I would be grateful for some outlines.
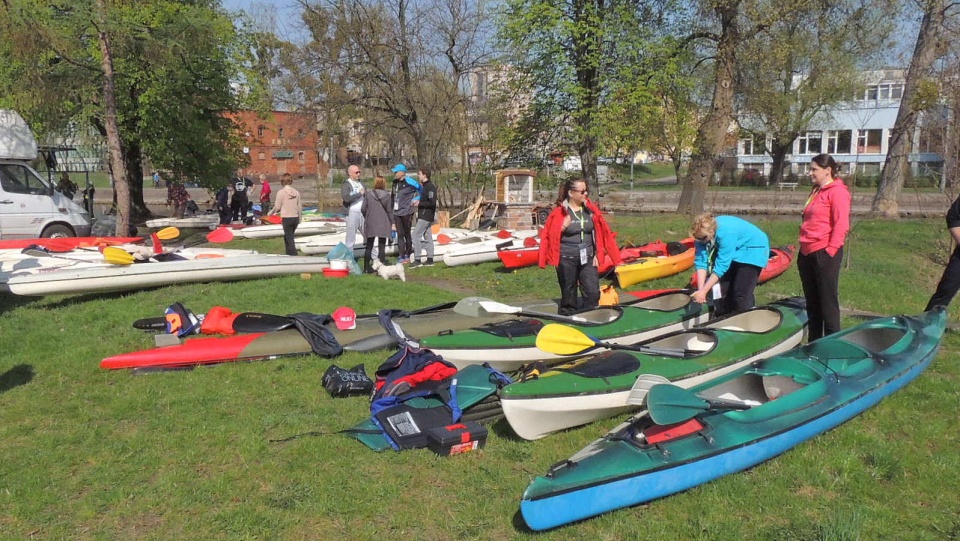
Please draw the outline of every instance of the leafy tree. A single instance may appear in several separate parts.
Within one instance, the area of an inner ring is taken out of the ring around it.
[[[553,125],[569,125],[584,171],[584,175],[592,191],[597,191],[596,153],[600,145],[601,136],[609,126],[604,124],[602,111],[608,104],[618,108],[617,98],[630,96],[639,100],[638,94],[626,89],[642,80],[628,66],[644,67],[645,43],[654,36],[659,25],[667,25],[662,15],[664,4],[634,0],[505,0],[501,17],[500,40],[508,51],[508,65],[520,73],[533,90],[533,105],[527,109],[536,115],[553,119]],[[617,116],[612,113],[604,116],[608,119]],[[570,123],[563,121],[568,114]]]
[[[882,44],[892,29],[888,10],[891,6],[875,2],[866,6],[857,1],[815,2],[797,0],[790,2],[762,3],[753,8],[758,12],[755,18],[762,30],[744,44],[738,57],[740,110],[741,125],[755,132],[768,134],[771,138],[769,152],[773,160],[770,181],[775,182],[781,178],[787,154],[792,153],[793,143],[799,135],[807,131],[816,118],[826,118],[834,106],[848,101],[862,86],[861,71],[875,54],[882,51]]]
[[[923,0],[920,4],[923,13],[895,125],[891,131],[889,147],[877,192],[872,205],[872,211],[886,218],[899,218],[898,198],[908,174],[911,139],[919,117],[923,112],[932,108],[939,100],[939,92],[933,80],[934,62],[948,52],[949,40],[945,38],[950,27],[960,21],[960,4],[947,0]]]
[[[0,86],[9,104],[21,110],[46,131],[57,131],[66,121],[91,125],[108,140],[111,175],[114,181],[119,230],[124,230],[133,217],[149,214],[142,199],[143,157],[148,152],[155,167],[169,170],[178,180],[193,180],[212,186],[242,159],[231,125],[221,114],[236,109],[236,100],[230,90],[230,80],[237,75],[244,51],[232,23],[216,2],[209,0],[184,1],[152,0],[134,4],[97,0],[85,0],[59,6],[22,0],[1,0],[0,15]]]

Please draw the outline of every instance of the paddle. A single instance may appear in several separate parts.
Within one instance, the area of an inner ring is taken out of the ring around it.
[[[129,252],[118,247],[107,247],[103,249],[104,260],[111,264],[122,265],[129,265],[137,261]],[[234,238],[233,232],[228,228],[218,228],[206,235],[204,239],[199,240],[185,244],[177,249],[177,250],[208,242],[217,243],[228,242]]]
[[[625,350],[648,354],[678,358],[687,358],[691,352],[684,350],[678,350],[605,342],[595,339],[575,328],[559,324],[548,324],[539,331],[536,338],[536,346],[546,352],[561,355],[572,355],[581,354],[596,348],[604,348],[614,350]]]
[[[45,241],[44,246],[52,252],[68,252],[78,248],[75,239],[68,237],[62,238],[53,238]],[[161,240],[171,240],[177,238],[180,234],[180,230],[175,227],[166,227],[148,236],[143,237],[135,242],[145,242],[154,238]]]
[[[38,258],[46,257],[59,259],[76,262],[90,262],[89,260],[79,259],[62,256],[51,253],[49,250],[41,246],[34,245],[24,248],[21,252],[22,254]]]
[[[588,323],[587,319],[576,315],[568,316],[530,311],[526,310],[521,307],[511,306],[488,299],[477,297],[464,298],[463,301],[470,299],[470,302],[466,302],[458,303],[454,310],[463,315],[481,316],[485,316],[492,313],[526,315],[526,316],[571,323]]]
[[[652,420],[659,425],[666,425],[683,422],[692,418],[701,412],[713,409],[734,409],[741,410],[748,409],[755,404],[731,400],[705,399],[685,389],[674,385],[660,384],[651,387],[646,396],[647,409]]]

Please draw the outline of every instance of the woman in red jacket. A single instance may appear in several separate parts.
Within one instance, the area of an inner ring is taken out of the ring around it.
[[[600,296],[599,285],[598,262],[609,256],[615,265],[620,263],[619,249],[616,244],[616,234],[611,231],[599,208],[587,199],[588,191],[584,179],[566,181],[560,188],[554,209],[545,222],[539,249],[539,267],[544,268],[547,264],[555,266],[561,293],[559,313],[564,315],[598,306]],[[578,298],[578,288],[582,298]]]
[[[838,175],[838,166],[834,158],[825,153],[812,158],[809,172],[813,188],[804,208],[799,238],[800,253],[797,259],[799,273],[804,293],[809,320],[808,341],[812,341],[840,330],[839,277],[845,239],[850,227],[851,194]]]

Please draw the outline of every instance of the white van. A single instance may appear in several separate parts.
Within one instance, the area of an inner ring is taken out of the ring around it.
[[[31,131],[21,116],[16,111],[0,109],[0,239],[51,237],[89,236],[91,228],[90,217],[86,210],[54,189],[53,185],[30,167],[29,162],[37,158],[38,152],[36,141]]]

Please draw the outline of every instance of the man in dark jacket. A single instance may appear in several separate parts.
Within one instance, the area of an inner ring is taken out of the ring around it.
[[[250,178],[243,176],[243,169],[238,169],[236,176],[232,181],[234,188],[234,193],[231,199],[231,206],[232,220],[246,223],[249,206],[249,199],[248,195],[253,186],[253,182]]]
[[[420,197],[420,184],[414,179],[407,175],[407,170],[405,164],[398,164],[391,170],[395,174],[391,192],[393,203],[393,210],[398,242],[399,258],[398,263],[408,264],[413,249],[411,236],[413,220]]]
[[[946,223],[955,247],[939,282],[936,290],[928,302],[925,311],[931,310],[937,306],[948,306],[960,288],[960,197],[958,197],[951,206],[946,215]]]
[[[418,172],[418,176],[421,183],[420,200],[416,203],[417,211],[417,222],[412,234],[413,251],[411,258],[411,267],[434,266],[434,247],[432,230],[431,226],[435,220],[435,216],[437,204],[437,191],[435,186],[430,180],[431,171],[427,168],[421,168]],[[422,260],[421,245],[426,247],[426,261]]]

